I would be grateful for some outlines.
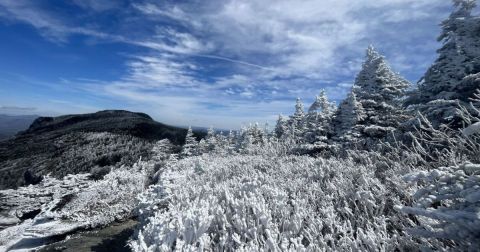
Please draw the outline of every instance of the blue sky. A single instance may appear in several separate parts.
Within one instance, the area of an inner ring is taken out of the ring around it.
[[[296,97],[300,97],[307,107],[323,87],[331,99],[337,102],[344,98],[361,66],[365,49],[372,43],[387,59],[394,69],[415,84],[436,57],[435,51],[441,45],[435,40],[439,33],[439,23],[449,15],[451,2],[446,0],[321,0],[287,1],[283,0],[139,1],[107,0],[0,0],[0,113],[52,115],[91,112],[104,109],[124,109],[148,113],[158,121],[174,125],[212,126],[220,128],[237,128],[250,122],[274,122],[278,114],[292,114]]]

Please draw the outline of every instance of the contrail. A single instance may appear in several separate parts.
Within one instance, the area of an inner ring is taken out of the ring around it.
[[[222,60],[227,61],[234,63],[240,64],[253,67],[271,71],[275,71],[274,69],[267,67],[239,60],[235,60],[230,58],[220,56],[212,55],[194,54],[191,55],[193,56],[207,58]]]

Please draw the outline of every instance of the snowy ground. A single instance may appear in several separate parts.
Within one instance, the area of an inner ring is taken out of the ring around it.
[[[119,221],[130,217],[135,205],[135,197],[143,191],[146,185],[145,171],[140,167],[148,167],[141,161],[133,167],[117,169],[109,173],[101,180],[95,181],[89,180],[89,174],[68,175],[63,180],[47,177],[39,184],[20,188],[16,190],[8,190],[0,191],[1,218],[0,220],[3,230],[0,230],[0,251],[28,251],[41,247],[46,244],[63,239],[69,234],[81,230],[104,226],[115,221]]]

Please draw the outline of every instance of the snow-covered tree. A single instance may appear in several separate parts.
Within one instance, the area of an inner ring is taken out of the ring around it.
[[[163,139],[161,140],[156,142],[153,147],[152,150],[152,159],[158,161],[162,160],[168,157],[173,151],[173,144],[167,139]]]
[[[320,95],[316,96],[314,103],[310,107],[305,119],[306,127],[306,131],[304,135],[305,141],[312,144],[317,145],[322,145],[326,144],[327,140],[331,133],[332,128],[331,125],[331,121],[335,112],[335,107],[334,103],[330,102],[326,94],[325,90],[321,90]]]
[[[280,139],[287,133],[288,129],[288,121],[284,116],[280,114],[278,117],[274,131],[276,137]]]
[[[331,116],[335,111],[335,105],[334,103],[329,101],[328,97],[325,90],[323,89],[322,89],[319,94],[316,98],[314,102],[310,107],[307,113],[320,112],[325,116]]]
[[[296,101],[295,109],[295,113],[290,117],[289,124],[293,132],[293,134],[294,138],[298,140],[302,140],[304,132],[305,132],[305,117],[304,106],[300,98],[297,98]]]
[[[237,148],[237,142],[236,144],[237,139],[236,132],[230,130],[228,135],[227,138],[227,145],[228,153],[232,154],[236,152]]]
[[[198,143],[195,138],[192,131],[191,127],[189,127],[185,138],[185,142],[182,148],[181,155],[182,156],[186,157],[196,155],[197,153]]]
[[[378,53],[372,46],[369,46],[366,55],[366,59],[362,66],[361,70],[357,76],[353,88],[353,92],[355,93],[357,101],[361,103],[365,113],[365,117],[362,123],[363,128],[363,132],[366,136],[376,138],[381,138],[385,137],[387,133],[392,131],[408,118],[406,111],[402,107],[403,100],[406,90],[411,84],[397,73],[393,72],[383,56]]]
[[[356,95],[353,91],[349,93],[346,99],[341,102],[338,108],[333,122],[333,126],[335,131],[334,140],[338,140],[342,142],[349,142],[357,140],[361,135],[361,129],[359,124],[365,117],[365,112],[363,108],[361,103],[357,102]]]
[[[480,16],[472,16],[472,11],[476,5],[476,0],[453,0],[454,6],[454,10],[447,19],[441,23],[442,31],[438,39],[444,44],[438,51],[438,57],[431,67],[427,71],[418,84],[418,89],[414,91],[407,101],[407,104],[418,104],[420,110],[433,124],[437,126],[442,123],[456,124],[458,118],[457,109],[458,104],[468,102],[468,98],[472,95],[480,83]]]
[[[213,127],[210,127],[207,131],[207,135],[205,139],[207,147],[205,151],[207,152],[211,152],[215,151],[218,146],[217,139],[215,131]]]

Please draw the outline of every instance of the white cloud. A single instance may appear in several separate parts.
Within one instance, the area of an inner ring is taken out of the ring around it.
[[[127,73],[112,82],[94,81],[82,81],[87,88],[95,93],[122,99],[132,108],[152,113],[168,123],[185,125],[198,120],[200,125],[234,126],[249,119],[253,121],[291,110],[297,95],[309,101],[323,87],[334,100],[342,99],[348,91],[355,74],[359,70],[366,46],[372,42],[386,53],[395,70],[417,77],[431,62],[436,45],[434,28],[445,15],[451,2],[443,0],[310,0],[300,1],[278,0],[223,0],[183,2],[147,2],[131,4],[130,18],[122,24],[123,29],[104,29],[100,26],[94,29],[80,25],[67,25],[66,21],[48,14],[29,2],[20,0],[0,0],[1,16],[30,24],[40,30],[45,36],[64,41],[69,34],[81,34],[109,41],[128,43],[152,50],[126,58]],[[111,1],[74,1],[81,6],[98,12],[115,8]],[[204,76],[214,67],[229,69],[223,74]],[[204,104],[221,107],[212,109]],[[422,45],[417,45],[419,40],[423,40]]]

